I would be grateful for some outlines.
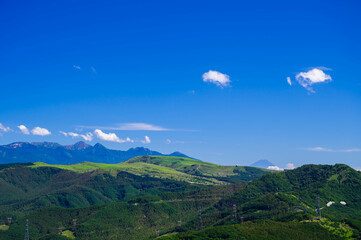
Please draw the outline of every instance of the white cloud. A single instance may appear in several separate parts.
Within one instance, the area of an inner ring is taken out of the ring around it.
[[[17,126],[21,131],[23,134],[29,135],[30,133],[30,132],[27,127],[23,125],[18,125],[20,126]]]
[[[61,131],[58,132],[64,135],[64,136],[68,136],[68,133]]]
[[[343,152],[347,153],[356,152],[361,152],[361,149],[359,148],[344,149],[338,150],[331,149],[327,148],[319,147],[314,147],[310,148],[306,148],[306,150],[310,151],[325,152]]]
[[[325,68],[319,69],[321,68],[314,68],[306,72],[301,72],[296,75],[296,79],[299,84],[310,92],[314,93],[315,92],[312,88],[311,86],[314,84],[319,83],[326,83],[332,81],[332,80],[331,76],[324,73],[322,69],[326,69]]]
[[[50,131],[44,128],[38,127],[36,127],[32,129],[31,132],[33,135],[37,135],[42,136],[50,135],[51,133]]]
[[[7,132],[11,131],[11,128],[9,127],[5,127],[1,122],[0,124],[0,132]]]
[[[292,82],[290,77],[287,77],[287,83],[291,86],[292,86]]]
[[[230,78],[228,75],[221,73],[217,71],[215,71],[209,70],[209,71],[203,74],[202,77],[204,82],[208,82],[216,84],[217,86],[224,87],[228,87],[231,81],[230,82]]]
[[[68,132],[68,133],[62,131],[58,131],[65,136],[71,136],[73,138],[82,138],[86,141],[92,141],[93,139],[93,134],[89,132],[86,134],[80,134],[72,132]]]
[[[93,139],[93,134],[89,132],[88,133],[84,135],[84,134],[79,135],[86,141],[92,141]]]
[[[284,169],[277,166],[268,166],[267,169],[272,170],[283,171]]]
[[[295,169],[295,165],[292,163],[287,163],[286,165],[286,169],[291,169],[289,170]]]
[[[76,65],[73,65],[73,68],[80,70],[81,70],[81,67]]]
[[[122,143],[129,142],[134,142],[133,140],[128,137],[126,139],[122,139],[118,137],[115,133],[105,133],[100,130],[101,129],[96,129],[94,132],[95,135],[100,139],[106,141]]]
[[[147,144],[151,143],[151,141],[149,137],[147,136],[145,136],[145,140],[140,141],[145,144]]]
[[[169,139],[166,139],[166,144],[171,144],[173,142]]]
[[[97,73],[94,67],[91,67],[92,72],[96,74],[97,74]]]

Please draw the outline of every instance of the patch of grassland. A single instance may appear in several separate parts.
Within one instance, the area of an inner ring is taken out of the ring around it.
[[[0,225],[0,230],[1,230],[5,231],[9,229],[9,226],[7,225]]]

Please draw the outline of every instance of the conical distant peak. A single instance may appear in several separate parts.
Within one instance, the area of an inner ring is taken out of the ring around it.
[[[73,149],[76,150],[83,150],[91,146],[82,141],[80,141],[78,142],[73,145]]]

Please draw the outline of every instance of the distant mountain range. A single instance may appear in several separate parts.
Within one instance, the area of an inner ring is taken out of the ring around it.
[[[250,165],[252,167],[264,168],[266,169],[271,166],[276,166],[276,165],[267,160],[260,160]]]
[[[40,162],[51,164],[73,164],[80,163],[85,161],[99,163],[117,163],[122,162],[137,156],[152,155],[166,156],[189,157],[186,155],[179,152],[174,152],[170,154],[165,154],[142,147],[132,148],[126,151],[108,149],[102,145],[98,143],[93,146],[81,141],[71,145],[61,145],[57,143],[49,142],[35,142],[31,143],[27,142],[17,142],[0,146],[0,164],[9,163]]]

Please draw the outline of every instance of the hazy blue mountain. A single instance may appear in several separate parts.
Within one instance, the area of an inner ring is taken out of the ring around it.
[[[181,153],[177,152],[169,154],[165,154],[142,147],[132,148],[126,151],[108,149],[102,145],[98,143],[93,146],[81,141],[71,145],[61,145],[57,143],[47,142],[37,142],[33,143],[23,142],[17,142],[0,146],[0,164],[10,163],[33,162],[44,162],[50,164],[71,164],[80,163],[86,161],[100,163],[117,163],[122,162],[137,156],[152,155],[189,157]]]
[[[263,168],[267,169],[269,166],[276,166],[276,165],[267,160],[260,160],[256,162],[250,165],[250,166],[254,167]]]

